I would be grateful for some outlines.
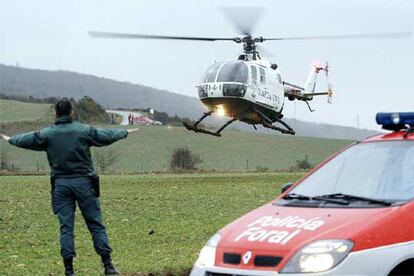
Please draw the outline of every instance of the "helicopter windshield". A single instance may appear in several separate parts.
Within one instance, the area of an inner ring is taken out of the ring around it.
[[[220,70],[217,78],[217,82],[232,82],[247,83],[248,77],[248,67],[244,62],[240,61],[231,61],[233,62],[228,62],[222,66]]]
[[[202,79],[201,83],[212,82],[214,82],[216,78],[217,73],[220,67],[223,63],[224,62],[217,62],[213,64],[207,69],[207,70]]]

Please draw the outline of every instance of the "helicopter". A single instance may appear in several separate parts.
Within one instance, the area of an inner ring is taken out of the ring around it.
[[[283,119],[283,109],[286,98],[291,101],[297,100],[305,102],[309,110],[314,112],[309,103],[316,96],[327,96],[328,103],[332,103],[333,87],[329,80],[329,64],[322,65],[318,64],[313,65],[304,86],[300,86],[286,81],[282,77],[277,64],[273,63],[261,56],[257,44],[269,41],[301,40],[350,39],[389,39],[411,38],[411,32],[369,33],[324,36],[284,37],[267,38],[260,36],[252,36],[252,29],[262,9],[245,7],[224,10],[242,36],[232,37],[209,37],[175,36],[92,31],[87,33],[92,37],[97,38],[146,39],[178,40],[212,42],[217,41],[228,41],[242,44],[243,51],[236,59],[220,62],[216,62],[208,68],[197,86],[199,99],[209,109],[194,123],[183,122],[184,127],[188,130],[220,137],[223,130],[235,121],[240,121],[251,125],[257,130],[257,125],[261,125],[267,128],[286,134],[295,135],[295,131]],[[220,116],[226,116],[231,118],[215,131],[201,127],[200,123],[206,118],[214,113]],[[327,84],[327,91],[315,91],[318,76],[321,72],[325,73]]]

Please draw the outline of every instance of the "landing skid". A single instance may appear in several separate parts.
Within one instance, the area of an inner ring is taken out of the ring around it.
[[[184,127],[188,130],[191,131],[193,131],[197,133],[202,133],[212,135],[217,137],[221,137],[221,131],[223,131],[226,127],[238,119],[232,119],[228,121],[221,127],[215,132],[203,128],[199,128],[198,126],[200,122],[213,113],[213,111],[209,111],[209,112],[204,113],[204,115],[197,121],[193,124],[187,123],[188,122],[183,122]]]
[[[286,134],[295,135],[295,131],[288,126],[290,128],[283,129],[285,128],[278,127],[273,125],[266,122],[263,122],[263,126],[267,128],[273,129],[274,130],[279,131],[284,134]],[[286,123],[280,120],[279,123],[284,124],[288,125]]]
[[[221,137],[221,132],[228,126],[232,123],[238,120],[234,118],[228,121],[216,131],[211,131],[197,126],[206,118],[211,115],[214,111],[210,111],[205,113],[202,117],[193,124],[187,123],[188,122],[183,122],[184,127],[188,130],[193,131],[197,133],[209,134],[217,137]],[[284,128],[277,126],[273,125],[273,121],[260,111],[256,110],[256,112],[262,120],[261,124],[265,127],[271,129],[278,131],[285,134],[295,135],[295,131],[285,122],[280,119],[276,119],[276,122],[281,124]],[[255,125],[252,126],[257,129]]]
[[[261,112],[257,110],[256,109],[256,113],[260,116],[263,121],[262,124],[264,127],[278,131],[284,134],[286,134],[295,135],[295,131],[285,122],[280,119],[276,119],[276,122],[280,123],[284,128],[279,127],[272,124],[273,123],[271,119]]]

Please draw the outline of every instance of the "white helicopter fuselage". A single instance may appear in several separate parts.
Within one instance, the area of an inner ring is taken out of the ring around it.
[[[286,134],[294,135],[295,131],[282,119],[285,96],[290,101],[296,100],[305,102],[309,110],[314,112],[309,103],[316,96],[328,95],[328,103],[332,102],[333,89],[328,77],[329,65],[314,65],[311,69],[307,81],[303,87],[283,81],[276,64],[272,64],[266,60],[262,59],[257,49],[257,44],[267,41],[331,39],[402,38],[412,38],[412,32],[335,35],[288,37],[272,37],[252,36],[251,32],[255,19],[259,18],[260,10],[248,7],[235,10],[228,10],[228,16],[233,22],[242,36],[232,37],[214,37],[180,36],[109,32],[88,32],[92,37],[130,39],[143,39],[201,41],[205,42],[224,41],[230,41],[242,45],[244,51],[237,60],[215,63],[208,70],[198,86],[199,98],[208,109],[196,122],[183,121],[184,128],[197,133],[209,134],[219,137],[224,129],[237,120],[250,124],[256,129],[256,124]],[[215,113],[228,116],[232,118],[214,132],[200,126],[202,120]],[[325,73],[327,84],[327,91],[315,91],[317,75],[321,72]]]
[[[261,59],[251,60],[239,60],[241,59],[222,62],[217,62],[208,69],[201,82],[198,86],[197,85],[200,99],[207,107],[211,111],[215,111],[219,114],[229,116],[245,122],[254,124],[259,123],[261,119],[257,116],[256,111],[261,112],[273,120],[282,117],[281,113],[284,105],[284,87],[281,75],[278,69],[273,69],[271,64],[266,60]]]

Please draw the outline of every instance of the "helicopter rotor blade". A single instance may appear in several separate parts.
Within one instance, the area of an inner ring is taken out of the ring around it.
[[[253,30],[259,19],[264,10],[263,8],[257,7],[227,7],[222,9],[222,11],[226,17],[234,26],[239,33],[245,35],[251,35]]]
[[[180,36],[173,36],[155,35],[139,34],[123,33],[107,32],[103,32],[91,31],[87,33],[92,37],[95,38],[103,38],[126,39],[159,39],[178,40],[182,40],[205,41],[235,41],[236,38],[210,37],[202,37]]]
[[[384,32],[380,33],[362,33],[358,34],[338,35],[315,36],[292,37],[269,38],[264,38],[263,41],[270,41],[274,40],[278,41],[283,40],[328,40],[333,39],[331,40],[338,39],[408,39],[412,37],[412,32]]]

